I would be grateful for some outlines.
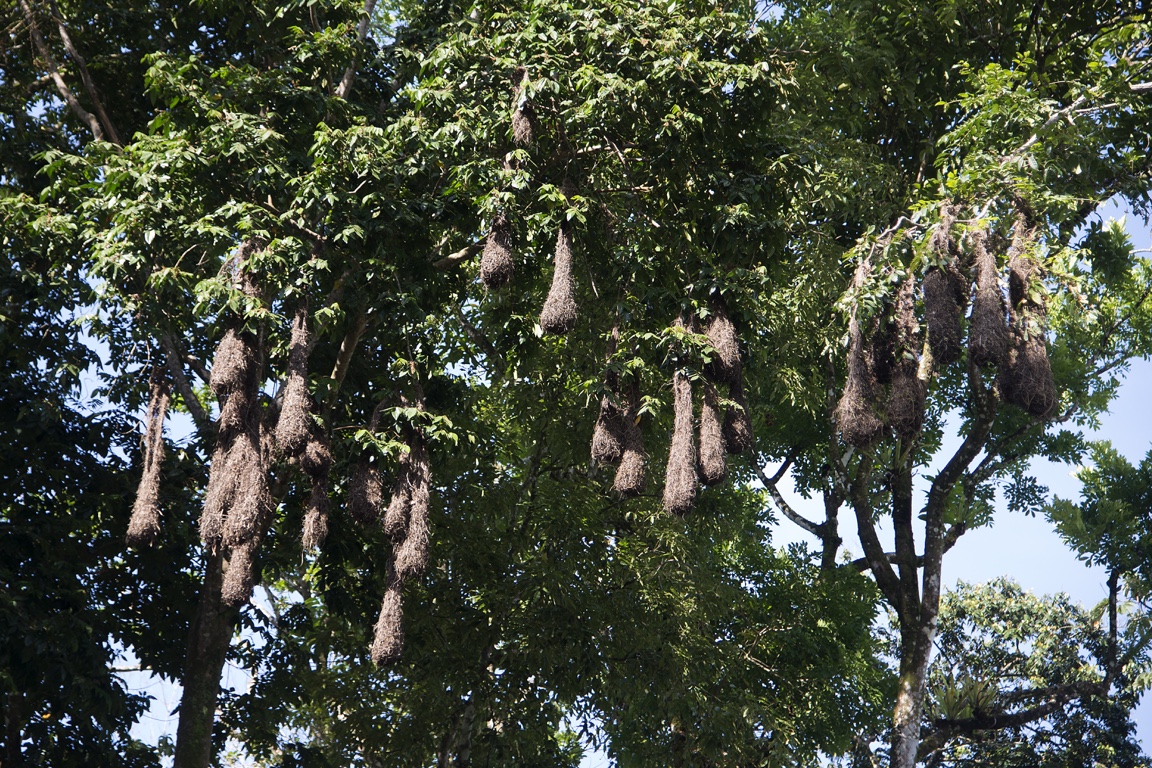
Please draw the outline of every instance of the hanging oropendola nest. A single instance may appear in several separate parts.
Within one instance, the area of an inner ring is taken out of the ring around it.
[[[201,539],[212,548],[228,537],[230,547],[251,538],[253,530],[264,524],[271,509],[266,458],[262,451],[263,442],[260,408],[258,402],[261,354],[256,335],[229,331],[218,345],[212,376],[215,390],[226,399],[221,411],[200,524]]]
[[[163,426],[169,401],[168,383],[155,368],[150,384],[150,396],[143,445],[143,469],[126,536],[127,543],[133,547],[152,546],[160,534],[160,516],[159,495],[160,473],[164,455]]]
[[[411,442],[407,469],[408,481],[406,491],[408,500],[407,509],[408,514],[402,539],[394,541],[395,568],[398,578],[403,581],[419,577],[425,572],[429,561],[429,531],[428,522],[430,501],[431,475],[430,459],[423,435],[414,433]]]
[[[1009,346],[1009,338],[1006,320],[1006,310],[1001,290],[996,260],[989,246],[987,229],[979,229],[972,234],[973,254],[973,267],[977,286],[969,326],[969,356],[978,365],[1000,365],[1005,362]]]
[[[692,392],[690,377],[679,368],[674,374],[672,383],[674,412],[674,425],[668,459],[662,505],[667,513],[679,516],[687,515],[694,504],[697,492],[696,451],[694,435]]]
[[[705,485],[711,486],[722,482],[727,476],[727,453],[723,431],[723,419],[720,412],[719,397],[714,382],[706,381],[703,386],[704,395],[699,430],[699,475]]]
[[[845,442],[856,447],[864,447],[875,441],[883,431],[883,424],[874,411],[873,402],[876,383],[867,360],[861,328],[857,315],[857,308],[852,308],[849,325],[849,347],[846,383],[834,413],[834,420]],[[870,262],[866,259],[859,264],[852,284],[857,290],[862,287],[871,267]]]
[[[614,479],[614,489],[623,496],[636,496],[643,492],[646,486],[646,456],[643,443],[643,435],[640,425],[640,395],[637,383],[633,382],[630,390],[623,420],[623,444],[621,458]]]
[[[331,451],[327,437],[320,429],[315,428],[299,457],[301,469],[311,477],[328,476],[333,462]]]
[[[372,660],[376,665],[381,666],[395,663],[401,658],[404,645],[402,585],[390,563],[388,584],[382,602],[378,619],[374,627],[374,636],[370,651]]]
[[[715,381],[732,383],[740,377],[742,364],[738,338],[734,326],[728,316],[727,309],[722,297],[716,294],[711,303],[711,315],[706,331],[709,346],[715,350],[707,367],[707,372]]]
[[[224,605],[234,608],[242,606],[250,600],[255,582],[255,565],[254,558],[259,545],[258,541],[249,541],[230,550],[221,590],[221,599]]]
[[[866,355],[869,368],[872,374],[872,378],[880,385],[890,384],[893,376],[893,367],[897,353],[896,325],[893,319],[889,315],[887,311],[874,319],[872,330],[868,340]]]
[[[383,502],[383,483],[378,465],[367,456],[363,456],[359,461],[349,481],[347,504],[348,515],[356,522],[362,525],[370,525],[378,520]]]
[[[413,478],[411,468],[411,451],[401,453],[388,505],[384,515],[383,528],[386,534],[395,542],[401,541],[406,537],[412,499],[412,488]]]
[[[559,229],[554,259],[554,272],[551,288],[540,316],[540,326],[546,334],[564,335],[571,331],[577,319],[577,305],[575,299],[575,287],[573,275],[573,244],[569,224],[565,221]]]
[[[518,147],[527,148],[533,144],[535,129],[536,117],[534,108],[527,94],[529,80],[527,68],[519,66],[515,71],[514,77],[517,84],[515,91],[516,105],[512,119],[512,129],[514,142]]]
[[[733,403],[726,410],[722,431],[727,452],[731,454],[745,453],[754,449],[755,443],[750,412],[743,384],[742,372],[740,377],[729,385],[729,398]]]
[[[228,329],[217,347],[210,376],[210,386],[217,397],[225,397],[232,393],[246,388],[250,372],[256,361],[257,341],[254,335],[234,327]]]
[[[604,394],[601,399],[599,414],[594,428],[591,446],[591,458],[599,465],[615,465],[621,460],[624,450],[626,425],[625,421],[627,416],[623,408],[616,404],[610,395]]]
[[[963,310],[957,278],[947,269],[939,267],[931,267],[926,274],[923,283],[925,315],[929,344],[935,363],[940,366],[947,366],[959,360],[962,351],[961,336]]]
[[[505,213],[501,210],[496,216],[486,239],[481,259],[480,268],[481,280],[488,289],[494,290],[504,286],[512,279],[515,271],[515,263],[511,249],[512,229]]]
[[[1055,385],[1042,328],[1037,324],[1023,327],[1026,323],[1026,316],[1021,316],[1013,327],[1012,341],[1007,360],[1000,377],[1002,397],[1005,401],[1021,408],[1036,417],[1045,418],[1051,415],[1058,403],[1058,394]]]
[[[277,446],[284,456],[295,456],[305,449],[313,428],[310,412],[310,399],[307,376],[309,333],[307,325],[308,309],[304,301],[297,307],[293,320],[290,343],[286,385],[275,434]]]
[[[922,429],[925,411],[926,387],[919,377],[918,351],[920,347],[919,330],[915,309],[915,298],[916,282],[914,276],[910,271],[901,285],[894,303],[893,333],[894,343],[890,395],[888,405],[888,423],[904,442],[913,439]]]
[[[421,576],[427,568],[429,560],[429,515],[431,484],[431,463],[425,435],[416,428],[411,428],[407,437],[408,452],[401,462],[385,522],[385,531],[393,540],[388,569],[388,584],[375,630],[371,653],[374,662],[379,665],[391,663],[399,659],[403,646],[402,588],[406,581]],[[420,382],[415,382],[415,405],[421,412],[424,408],[424,395]],[[408,399],[401,397],[402,404],[408,405]]]
[[[223,532],[223,544],[233,548],[257,538],[268,525],[273,509],[273,503],[269,488],[267,467],[260,453],[259,439],[253,440],[251,434],[247,433],[237,438],[230,451],[228,466],[234,473],[234,485],[231,503],[227,510]]]
[[[329,501],[328,490],[328,480],[325,476],[320,478],[312,478],[309,499],[302,528],[302,546],[306,549],[317,550],[322,547],[328,532]]]
[[[1040,278],[1041,268],[1031,251],[1037,232],[1021,214],[1017,219],[1011,248],[1009,254],[1009,283],[1012,321],[1010,350],[1000,375],[1001,389],[1004,400],[1019,407],[1040,418],[1049,417],[1058,403],[1058,393],[1055,386],[1044,335],[1046,312],[1045,298],[1039,287],[1033,284]]]

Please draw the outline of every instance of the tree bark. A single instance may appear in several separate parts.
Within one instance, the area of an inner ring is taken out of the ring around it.
[[[223,605],[221,599],[224,569],[223,552],[206,552],[205,576],[198,606],[190,631],[184,676],[173,768],[208,768],[213,757],[212,734],[223,668],[235,628],[239,611]]]

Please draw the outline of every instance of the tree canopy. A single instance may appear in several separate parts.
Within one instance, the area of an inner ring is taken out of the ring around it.
[[[6,466],[0,473],[3,764],[158,764],[161,755],[127,733],[145,705],[109,669],[123,651],[182,688],[175,766],[209,766],[230,738],[265,765],[577,765],[587,743],[601,745],[619,765],[815,765],[826,756],[858,764],[1145,765],[1128,717],[1149,681],[1140,505],[1147,477],[1081,434],[1107,409],[1130,360],[1152,352],[1152,265],[1097,208],[1117,196],[1144,215],[1149,205],[1149,19],[1140,3],[935,1],[931,3],[515,2],[106,3],[102,0],[14,0],[0,56],[0,232],[8,255],[0,313]],[[1048,514],[1074,549],[1110,569],[1109,596],[1096,610],[1024,593],[1009,581],[943,592],[941,562],[964,532],[991,523],[999,507]],[[1036,456],[1076,464],[1092,456],[1083,502],[1049,501],[1027,467]],[[784,478],[822,503],[823,519],[806,519],[782,490]],[[813,546],[774,547],[775,524],[799,525]],[[220,690],[226,660],[250,673],[247,691]],[[100,377],[95,394],[80,387],[84,370]],[[842,511],[858,532],[846,545]]]

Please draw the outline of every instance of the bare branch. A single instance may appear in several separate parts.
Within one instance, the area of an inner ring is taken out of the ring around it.
[[[341,343],[339,351],[330,376],[335,382],[329,394],[328,409],[335,403],[336,397],[343,380],[347,374],[357,345],[367,326],[367,314],[361,310],[352,321]]]
[[[362,43],[366,38],[371,17],[377,0],[365,0],[362,14],[357,27],[357,42]],[[351,90],[354,81],[356,69],[356,60],[346,69],[336,91],[336,97],[346,99]]]
[[[168,369],[173,378],[176,388],[202,434],[208,435],[212,427],[212,420],[199,401],[185,373],[182,362],[182,357],[171,334],[163,334],[160,339],[165,355]],[[203,380],[208,381],[206,375]]]
[[[46,43],[36,21],[33,11],[27,0],[18,0],[22,12],[29,29],[35,47],[56,86],[57,91],[77,117],[88,126],[96,141],[106,141],[106,134],[99,120],[83,107],[60,73],[58,65]]]
[[[82,82],[102,125],[111,141],[119,146],[123,146],[123,142],[118,132],[114,126],[99,97],[85,60],[81,55],[74,44],[55,0],[51,0],[52,11],[60,37],[67,51],[77,66]]]
[[[775,476],[769,477],[762,467],[757,468],[762,481],[772,497],[777,508],[790,520],[806,531],[822,539],[823,533],[820,525],[812,522],[795,511],[778,490],[777,483],[792,462],[789,458]]]
[[[482,241],[469,245],[434,262],[433,267],[439,270],[446,270],[462,262],[470,259],[476,256],[480,251],[483,245]]]

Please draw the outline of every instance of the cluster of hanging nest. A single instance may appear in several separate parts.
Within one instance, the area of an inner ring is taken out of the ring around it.
[[[910,272],[903,277],[894,298],[873,322],[871,335],[867,342],[855,308],[849,318],[847,378],[833,416],[846,444],[862,448],[876,441],[889,429],[903,441],[913,440],[923,428],[927,381],[932,369],[951,365],[962,358],[965,313],[974,282],[974,296],[967,324],[967,359],[978,368],[995,367],[1002,399],[1041,419],[1050,415],[1059,401],[1044,339],[1046,307],[1039,281],[1042,269],[1034,253],[1036,227],[1022,214],[1016,218],[1008,260],[1009,304],[1006,308],[991,233],[986,229],[973,229],[967,236],[970,252],[967,265],[954,235],[955,209],[946,205],[928,243],[933,262],[922,281],[923,316],[927,339],[924,343],[916,314],[916,277]],[[864,286],[872,266],[867,258],[859,264],[852,284],[857,291]]]
[[[679,366],[672,377],[673,411],[674,417],[663,494],[663,506],[668,513],[682,517],[694,506],[699,484],[715,485],[724,481],[728,473],[727,454],[748,451],[753,445],[751,422],[743,392],[742,367],[737,336],[722,301],[718,299],[713,302],[706,334],[712,353],[704,369],[702,405],[698,429],[695,423],[691,375]],[[592,436],[591,457],[599,465],[617,465],[613,488],[626,497],[642,493],[646,483],[646,460],[638,410],[640,398],[635,380],[624,394],[616,372],[609,370],[605,377],[605,390]],[[731,406],[724,412],[717,387],[719,383],[728,383]],[[615,353],[620,329],[615,326],[610,339],[609,358]],[[684,321],[677,319],[674,325],[685,330]],[[697,331],[694,325],[686,330]]]
[[[422,575],[429,562],[429,535],[428,518],[431,489],[431,463],[425,436],[416,427],[408,427],[405,433],[405,451],[400,455],[388,502],[385,507],[383,473],[375,454],[366,453],[359,461],[349,483],[348,512],[355,521],[364,526],[379,524],[392,543],[388,559],[386,588],[371,647],[371,658],[378,665],[394,663],[400,658],[404,645],[403,622],[403,588],[405,583]],[[415,386],[415,407],[421,411],[425,408],[422,388],[417,382]],[[371,429],[377,430],[377,415],[373,414]],[[402,396],[401,401],[406,407],[412,404]]]

